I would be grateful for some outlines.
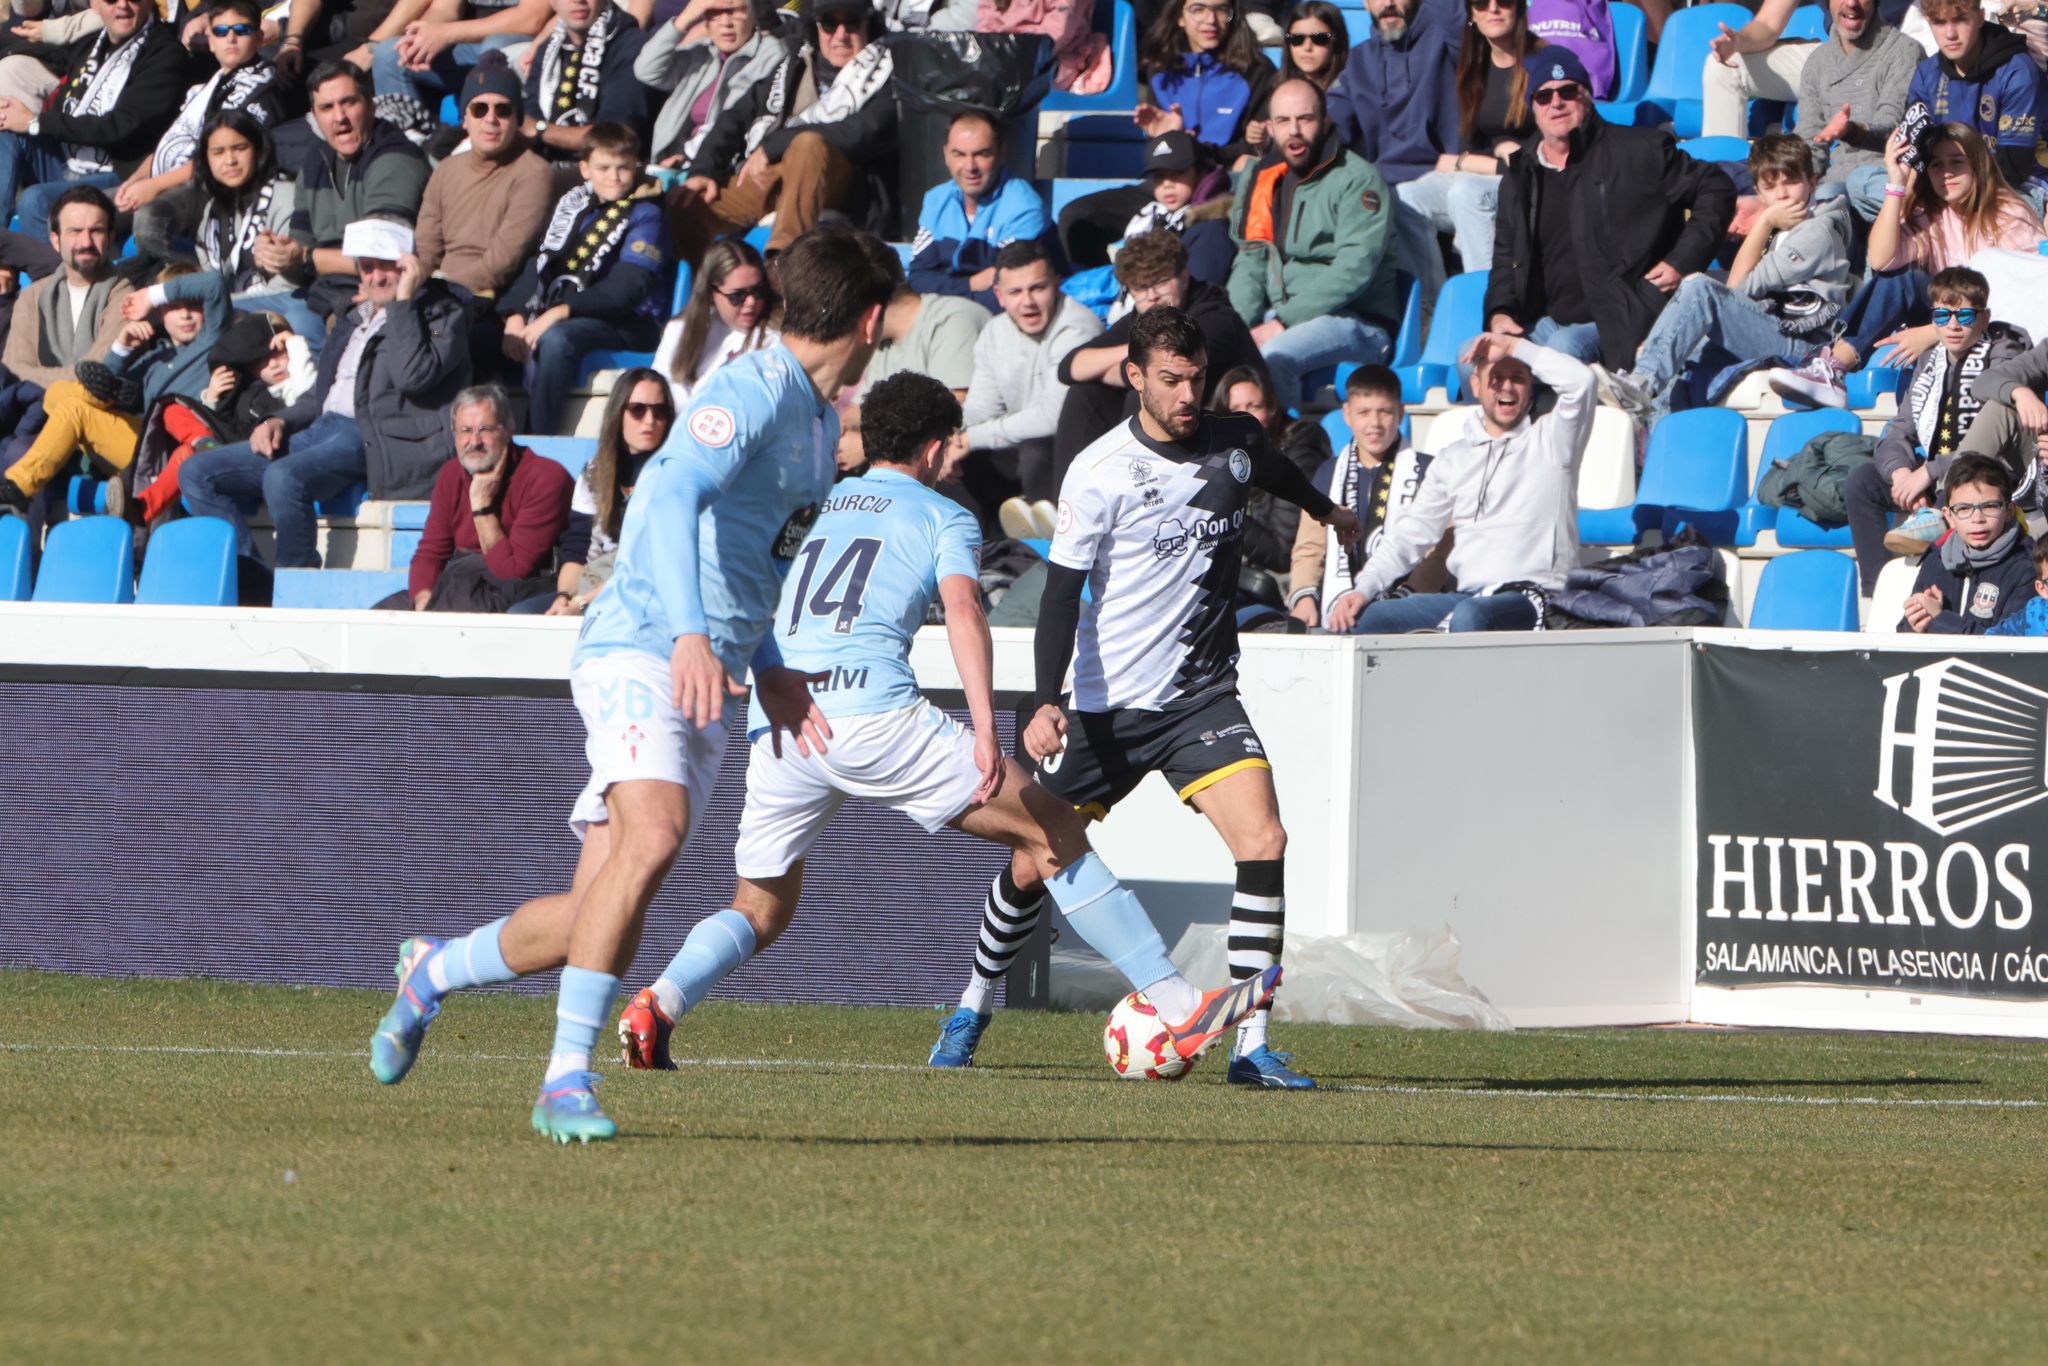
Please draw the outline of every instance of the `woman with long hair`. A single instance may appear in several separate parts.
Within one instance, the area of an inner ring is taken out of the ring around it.
[[[1434,170],[1394,188],[1401,207],[1427,225],[1427,243],[1418,262],[1424,299],[1434,299],[1448,271],[1436,241],[1438,233],[1451,232],[1463,271],[1491,270],[1500,171],[1532,129],[1528,75],[1523,58],[1543,44],[1530,33],[1526,0],[1467,0],[1465,28],[1456,68],[1460,150],[1439,155]]]
[[[572,494],[569,519],[558,544],[559,573],[553,598],[532,598],[515,606],[512,611],[558,615],[581,615],[610,579],[626,504],[641,469],[666,441],[678,410],[666,376],[655,368],[637,367],[624,372],[614,384],[604,414],[596,452],[579,475]]]
[[[668,377],[679,405],[717,369],[738,356],[770,344],[777,338],[780,301],[769,280],[759,250],[736,237],[717,240],[707,248],[687,305],[665,328],[653,360],[653,369]]]
[[[1340,10],[1326,0],[1301,0],[1288,9],[1284,23],[1284,50],[1280,81],[1303,78],[1327,92],[1341,74],[1349,48],[1348,28]]]
[[[1311,477],[1331,457],[1330,443],[1319,422],[1293,419],[1278,400],[1269,378],[1262,369],[1246,364],[1230,369],[1217,380],[1214,391],[1219,411],[1243,413],[1258,420],[1274,447]],[[1279,576],[1288,574],[1300,513],[1294,505],[1275,498],[1261,490],[1254,490],[1243,526],[1243,556],[1246,564]]]
[[[1215,163],[1227,168],[1255,149],[1251,136],[1264,137],[1264,106],[1277,75],[1260,50],[1238,5],[1231,0],[1167,0],[1140,40],[1141,104],[1133,117],[1149,139],[1179,128],[1193,136]],[[1059,234],[1070,263],[1078,270],[1107,264],[1109,246],[1122,237],[1125,226],[1151,197],[1143,183],[1098,192],[1073,201],[1060,215]]]
[[[325,321],[307,303],[304,292],[288,276],[268,270],[259,262],[271,242],[286,239],[295,204],[295,181],[280,173],[274,142],[266,126],[243,109],[218,112],[202,129],[193,175],[205,202],[194,238],[200,268],[223,275],[237,309],[278,315],[317,353],[326,335]]]
[[[1965,124],[1952,122],[1931,126],[1923,135],[1919,169],[1908,165],[1909,141],[1897,131],[1887,144],[1885,199],[1871,230],[1867,255],[1873,275],[1843,311],[1841,339],[1815,352],[1797,370],[1773,375],[1771,384],[1779,393],[1830,406],[1847,406],[1843,376],[1883,345],[1895,347],[1894,366],[1908,368],[1937,341],[1927,286],[1932,276],[1990,246],[2035,252],[2044,236],[2040,219],[2003,177],[1983,136]]]

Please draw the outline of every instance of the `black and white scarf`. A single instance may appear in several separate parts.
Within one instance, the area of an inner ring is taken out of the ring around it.
[[[576,224],[597,201],[594,190],[587,183],[570,190],[558,203],[544,235],[536,261],[537,286],[523,307],[530,316],[589,286],[612,260],[625,236],[637,194],[603,205],[579,233]]]
[[[817,72],[824,64],[815,52],[782,62],[772,79],[765,112],[750,126],[746,146],[749,155],[758,149],[767,136],[781,126],[810,127],[839,122],[862,110],[871,99],[886,94],[893,72],[893,57],[885,44],[871,43],[833,77],[828,87],[818,92],[812,102],[784,118],[792,103],[801,103],[799,91],[790,88],[807,69],[815,89]]]
[[[261,281],[263,274],[253,258],[253,243],[268,227],[270,209],[278,181],[272,180],[261,188],[231,222],[225,221],[209,206],[197,246],[202,266],[219,272],[226,279],[231,294],[244,292]]]
[[[276,78],[275,67],[266,59],[260,59],[233,72],[219,72],[190,94],[174,122],[159,142],[152,160],[151,175],[160,176],[190,162],[198,152],[198,141],[207,121],[219,111],[243,109]]]
[[[94,117],[106,115],[116,105],[156,20],[147,18],[127,41],[115,46],[105,30],[98,35],[83,67],[63,86],[59,107],[69,117]],[[107,149],[79,144],[66,144],[68,178],[79,178],[111,170],[112,162]]]
[[[611,37],[633,21],[615,5],[608,5],[585,34],[580,48],[568,45],[569,30],[559,21],[550,33],[540,59],[543,124],[570,127],[588,126],[597,122],[599,89],[605,55]]]
[[[1921,443],[1931,452],[1935,447],[1940,428],[1941,412],[1951,364],[1958,366],[1958,380],[1955,397],[1955,440],[1958,445],[1983,404],[1975,390],[1975,384],[1986,367],[1993,338],[1988,331],[1959,362],[1952,361],[1945,348],[1938,344],[1932,348],[1912,379],[1907,399]]]

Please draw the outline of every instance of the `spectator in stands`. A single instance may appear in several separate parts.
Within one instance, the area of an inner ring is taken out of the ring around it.
[[[1798,81],[1797,134],[1815,147],[1825,187],[1845,186],[1851,173],[1866,166],[1881,166],[1884,149],[1905,108],[1907,87],[1922,56],[1919,45],[1880,18],[1873,0],[1830,0],[1831,36],[1822,45],[1798,45],[1810,51]]]
[[[662,448],[678,409],[660,370],[644,368],[628,369],[613,383],[594,454],[577,477],[557,553],[560,567],[552,596],[531,598],[510,608],[515,612],[542,612],[547,615],[581,615],[611,577],[624,511],[641,469]]]
[[[1541,623],[1541,596],[1559,589],[1577,560],[1576,479],[1594,416],[1594,377],[1589,369],[1565,352],[1539,346],[1522,337],[1487,332],[1467,351],[1479,404],[1438,419],[1450,425],[1448,439],[1432,438],[1439,449],[1413,501],[1385,532],[1352,584],[1365,603],[1352,625],[1353,633],[1392,634],[1435,629],[1447,621],[1449,631],[1530,629]],[[1446,563],[1459,588],[1448,592],[1386,596],[1398,581],[1417,567],[1453,525],[1457,533]],[[1532,419],[1528,414],[1537,379],[1557,395],[1551,412]]]
[[[2025,610],[2036,588],[2035,545],[2020,528],[2012,504],[2015,485],[2012,470],[2001,460],[1983,455],[1964,454],[1950,468],[1944,484],[1945,515],[1952,532],[1921,560],[1920,569],[1897,630],[1918,633],[1982,635],[1998,620]]]
[[[455,398],[450,412],[455,454],[441,466],[435,479],[426,525],[411,562],[407,589],[377,605],[418,611],[505,612],[515,604],[547,591],[555,580],[554,550],[569,518],[573,482],[562,464],[514,443],[510,396],[495,384],[463,389]]]
[[[1327,93],[1341,76],[1350,48],[1348,29],[1341,10],[1326,0],[1299,0],[1288,9],[1285,25],[1285,47],[1279,80],[1303,79],[1311,81]]]
[[[1948,525],[1933,508],[1933,495],[1982,413],[2015,402],[2020,386],[1992,387],[1992,381],[2028,350],[2027,333],[1991,319],[1988,282],[1975,270],[1959,266],[1939,272],[1930,284],[1938,342],[1920,358],[1895,416],[1885,425],[1873,459],[1848,473],[1843,493],[1864,595],[1871,595],[1896,538],[1901,549],[1916,554]],[[2021,471],[2033,466],[2032,439],[2028,435],[2014,465]],[[1888,535],[1887,518],[1893,510],[1912,515]],[[1996,443],[1986,453],[2004,453]]]
[[[462,85],[462,125],[468,136],[468,149],[439,163],[427,184],[418,217],[417,252],[425,270],[466,290],[471,302],[470,355],[490,369],[502,350],[503,326],[496,304],[533,256],[552,212],[554,171],[525,137],[520,120],[521,85],[508,63],[496,53],[486,51]]]
[[[206,354],[225,326],[230,310],[226,290],[219,275],[183,266],[170,268],[151,288],[126,294],[120,307],[125,324],[104,362],[85,360],[77,368],[78,378],[58,381],[43,396],[46,421],[27,451],[5,472],[8,483],[32,496],[59,474],[76,451],[85,450],[97,467],[122,472],[133,462],[144,416],[161,397],[174,396],[198,397],[207,381]],[[121,488],[110,488],[107,508],[112,515],[125,515]]]
[[[667,376],[678,407],[715,371],[737,357],[771,344],[779,337],[780,299],[768,277],[760,252],[740,238],[723,238],[711,244],[697,273],[691,297],[681,314],[667,322],[655,353],[652,369]]]
[[[1723,284],[1703,273],[1685,277],[1649,332],[1630,371],[1610,372],[1596,366],[1605,396],[1647,428],[1674,408],[1683,407],[1676,381],[1695,363],[1711,356],[1717,364],[1775,359],[1796,360],[1833,335],[1851,288],[1852,213],[1842,197],[1813,202],[1817,187],[1809,145],[1797,136],[1772,133],[1754,142],[1747,164],[1763,206],[1743,242]]]
[[[412,135],[430,135],[439,125],[439,101],[464,86],[469,74],[489,54],[532,40],[554,17],[549,0],[490,0],[486,3],[429,4],[427,0],[398,0],[362,44],[348,55],[349,62],[369,72],[376,90],[375,111],[383,121]]]
[[[1054,459],[1054,439],[1066,387],[1059,377],[1060,364],[1071,352],[1102,333],[1102,323],[1086,306],[1063,293],[1045,242],[1031,239],[1010,242],[995,256],[996,294],[1002,311],[980,333],[974,345],[972,376],[963,406],[963,428],[968,454],[958,471],[967,506],[979,515],[986,534],[999,529],[998,509],[1018,494],[1027,505],[1057,500],[1062,473]]]
[[[2041,401],[2048,392],[2048,341],[1987,366],[1974,387],[1983,404],[1963,436],[1957,451],[1962,455],[1979,454],[2001,458],[2014,475],[2014,486],[2021,509],[2038,522],[2048,523],[2048,407]]]
[[[975,346],[991,315],[969,299],[945,295],[922,296],[908,284],[894,249],[865,234],[862,245],[875,244],[872,254],[873,263],[899,283],[883,315],[880,340],[857,388],[841,395],[842,440],[839,453],[842,469],[861,465],[858,401],[877,381],[901,370],[915,371],[939,380],[964,402],[973,376]]]
[[[1457,107],[1457,137],[1453,149],[1438,154],[1434,169],[1396,184],[1399,220],[1416,239],[1406,265],[1419,268],[1424,300],[1433,302],[1448,275],[1437,237],[1451,232],[1463,272],[1491,269],[1500,170],[1530,127],[1529,72],[1523,61],[1538,45],[1529,28],[1526,0],[1468,0],[1466,26],[1456,61],[1454,91]]]
[[[1702,99],[1701,133],[1705,136],[1749,136],[1748,106],[1751,99],[1789,103],[1800,99],[1804,67],[1821,45],[1807,40],[1781,41],[1782,34],[1800,0],[1762,0],[1755,8],[1755,17],[1734,31],[1725,24],[1711,41],[1701,77]]]
[[[580,159],[593,128],[602,123],[624,124],[639,134],[649,121],[647,89],[633,69],[647,34],[614,0],[552,0],[555,22],[535,44],[527,70],[525,133],[545,158],[558,163]]]
[[[651,351],[659,339],[670,293],[661,202],[655,184],[643,177],[640,136],[624,124],[602,123],[591,129],[579,164],[584,183],[563,196],[556,205],[537,254],[499,303],[504,322],[503,354],[512,364],[525,366],[529,429],[540,434],[558,434],[568,393],[584,355],[602,347]]]
[[[1490,331],[1518,336],[1584,361],[1633,358],[1682,277],[1710,265],[1734,214],[1735,188],[1725,172],[1680,153],[1667,132],[1609,125],[1593,111],[1585,68],[1568,48],[1544,48],[1528,56],[1536,133],[1506,165],[1500,191],[1494,260],[1484,305]]]
[[[1227,283],[1236,248],[1230,237],[1229,218],[1232,200],[1230,179],[1221,168],[1211,165],[1203,148],[1187,132],[1175,129],[1149,141],[1146,166],[1151,197],[1125,227],[1124,240],[1160,229],[1178,234],[1186,249],[1188,273],[1196,280],[1221,287]],[[1112,322],[1129,310],[1129,291],[1123,289],[1109,312]]]
[[[1240,366],[1216,379],[1217,411],[1243,413],[1259,421],[1275,449],[1310,477],[1328,460],[1329,443],[1316,420],[1295,420],[1275,400],[1269,378],[1250,366]],[[1247,504],[1242,533],[1243,564],[1280,579],[1289,573],[1292,549],[1301,519],[1299,507],[1254,486]]]
[[[714,236],[748,230],[772,211],[775,221],[766,252],[771,260],[830,209],[858,218],[878,198],[877,181],[893,193],[896,104],[889,87],[893,65],[887,48],[875,42],[881,24],[866,0],[810,0],[806,42],[746,92],[727,101],[688,166],[688,177],[669,202],[670,227],[680,260],[695,263]]]
[[[195,164],[200,156],[202,131],[222,112],[240,112],[266,128],[275,127],[283,118],[283,95],[274,65],[260,53],[262,12],[258,0],[214,0],[204,13],[209,49],[219,69],[188,92],[181,109],[148,160],[138,165],[112,196],[118,211],[134,217],[134,233],[141,253],[161,262],[185,255],[206,199],[195,181]]]
[[[1281,406],[1296,409],[1303,403],[1302,376],[1310,370],[1339,361],[1380,361],[1388,356],[1399,315],[1389,231],[1392,206],[1386,182],[1373,166],[1349,150],[1326,120],[1323,92],[1310,82],[1294,81],[1279,86],[1270,98],[1271,148],[1259,162],[1238,172],[1231,230],[1241,249],[1230,274],[1229,297],[1260,347]]]
[[[2048,172],[2035,159],[2042,115],[2048,112],[2048,84],[2018,34],[1987,21],[1976,0],[1921,0],[1921,10],[1933,31],[1939,50],[1917,64],[1906,94],[1906,105],[1925,104],[1932,124],[1960,123],[1972,128],[1993,146],[1993,158],[2007,183],[2024,196],[2038,214],[2048,202]],[[1876,166],[1865,166],[1848,178],[1849,193],[1866,219],[1878,216],[1886,186],[1898,182]]]
[[[252,249],[263,270],[302,282],[311,277],[307,299],[316,314],[334,321],[350,310],[360,289],[354,256],[342,246],[345,230],[353,223],[374,218],[411,222],[416,218],[429,175],[425,159],[401,131],[373,115],[368,77],[352,65],[339,61],[316,68],[310,80],[312,114],[322,136],[301,176],[289,239],[260,233]]]
[[[995,122],[984,113],[970,109],[953,116],[942,150],[949,179],[928,190],[921,207],[907,279],[920,293],[968,296],[993,312],[1000,308],[995,295],[996,257],[1009,244],[1021,241],[1051,243],[1051,226],[1039,193],[1028,181],[1007,175],[1003,168],[1003,141]]]
[[[1872,275],[1842,316],[1843,335],[1811,353],[1797,370],[1772,374],[1771,385],[1780,394],[1827,406],[1846,407],[1845,375],[1881,345],[1895,346],[1899,365],[1910,364],[1935,343],[1935,330],[1928,322],[1928,276],[1967,261],[1986,246],[2033,251],[2042,239],[2041,224],[2029,204],[2006,184],[1984,139],[1963,124],[1951,123],[1931,127],[1923,141],[1925,172],[1908,166],[1905,135],[1896,132],[1885,151],[1889,182],[1867,246]]]
[[[194,188],[201,206],[192,241],[200,268],[221,274],[239,308],[266,311],[282,318],[317,351],[325,339],[325,321],[311,309],[303,289],[294,288],[289,276],[264,270],[255,247],[265,235],[278,242],[287,239],[296,203],[296,182],[278,169],[276,150],[267,128],[246,110],[227,110],[213,116],[202,132],[200,154],[194,158]]]
[[[691,0],[672,21],[652,28],[634,63],[634,75],[651,89],[669,93],[657,114],[649,146],[652,164],[677,169],[689,163],[722,109],[770,75],[789,53],[772,25],[773,13],[762,0]]]
[[[103,25],[99,32],[62,48],[26,43],[14,34],[0,36],[0,52],[23,52],[64,73],[53,103],[42,111],[6,97],[0,105],[0,223],[18,212],[22,231],[39,236],[47,232],[47,216],[54,200],[71,184],[111,189],[148,158],[184,99],[193,74],[175,28],[157,20],[145,0],[94,0],[93,11]]]
[[[1559,46],[1573,50],[1587,70],[1594,99],[1611,99],[1617,82],[1619,61],[1615,29],[1608,0],[1528,0],[1527,27],[1538,45]]]
[[[1053,40],[1055,61],[1054,88],[1078,95],[1102,94],[1114,80],[1114,61],[1107,36],[1094,28],[1095,0],[980,0],[971,28],[984,33],[1041,34]]]
[[[2032,556],[2036,574],[2034,596],[2026,600],[2024,608],[2002,616],[1985,631],[1986,636],[2013,636],[2036,637],[2048,636],[2048,542],[2036,541]]]
[[[254,556],[246,519],[262,499],[275,525],[277,567],[319,567],[314,504],[365,482],[373,499],[417,499],[429,495],[447,448],[446,405],[469,380],[465,308],[444,283],[428,278],[416,255],[410,227],[381,219],[350,224],[343,238],[365,300],[344,314],[321,357],[318,384],[285,412],[258,425],[248,441],[193,455],[180,475],[187,504],[196,515],[220,516],[236,524],[242,555]]]
[[[53,203],[54,225],[48,241],[58,251],[63,269],[30,285],[14,303],[4,358],[5,370],[17,384],[11,400],[31,402],[29,385],[36,396],[73,377],[78,362],[106,358],[124,328],[123,302],[133,286],[112,272],[108,249],[115,214],[111,203],[101,190],[81,185],[65,192]],[[0,507],[27,508],[28,491],[0,475]],[[29,443],[18,436],[7,446],[10,464],[26,450]]]
[[[1115,266],[1117,278],[1132,302],[1132,309],[1115,320],[1097,342],[1073,351],[1059,364],[1059,379],[1068,386],[1055,436],[1055,460],[1062,471],[1079,452],[1119,422],[1137,414],[1139,400],[1128,384],[1125,368],[1130,330],[1138,316],[1162,305],[1185,311],[1203,334],[1210,370],[1216,377],[1249,365],[1262,373],[1265,367],[1249,330],[1224,289],[1191,278],[1184,241],[1170,232],[1154,231],[1129,238],[1119,252]]]
[[[1338,138],[1390,185],[1401,185],[1437,169],[1442,155],[1462,150],[1456,70],[1457,44],[1443,26],[1418,22],[1419,0],[1370,0],[1373,29],[1351,52],[1343,73],[1328,94],[1328,118]],[[1424,297],[1433,300],[1444,276],[1440,253],[1427,214],[1393,203],[1401,268],[1423,283]],[[1288,387],[1276,376],[1284,400]]]
[[[1143,35],[1140,47],[1141,104],[1134,117],[1149,139],[1175,129],[1188,131],[1218,165],[1231,166],[1265,140],[1264,110],[1276,76],[1248,27],[1244,11],[1227,0],[1167,0]],[[1097,192],[1071,202],[1059,215],[1060,238],[1067,260],[1078,269],[1106,264],[1110,245],[1122,236],[1126,224],[1151,196],[1144,185],[1137,185]]]

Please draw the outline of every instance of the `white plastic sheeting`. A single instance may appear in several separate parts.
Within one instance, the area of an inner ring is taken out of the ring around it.
[[[1417,1028],[1512,1029],[1509,1018],[1460,976],[1458,938],[1448,928],[1436,933],[1409,931],[1316,937],[1288,934],[1282,961],[1287,969],[1273,1018],[1282,1023],[1308,1022]],[[1055,1007],[1105,1011],[1129,989],[1123,978],[1101,958],[1068,936],[1070,946],[1056,946],[1051,953],[1050,989]],[[1228,981],[1225,925],[1190,925],[1171,955],[1176,965],[1198,986],[1212,987]]]

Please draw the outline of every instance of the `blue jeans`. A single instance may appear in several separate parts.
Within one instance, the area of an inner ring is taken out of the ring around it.
[[[118,185],[121,177],[110,171],[73,180],[67,178],[66,157],[60,145],[48,138],[8,132],[0,134],[0,223],[18,212],[20,219],[18,231],[43,241],[49,234],[48,213],[50,205],[64,191],[78,185],[110,189]]]
[[[1684,278],[1642,344],[1634,369],[1656,393],[1658,415],[1670,410],[1674,382],[1696,359],[1713,351],[1725,352],[1736,363],[1779,357],[1796,360],[1806,350],[1781,333],[1777,323],[1756,301],[1702,274]]]
[[[1842,339],[1865,363],[1879,342],[1903,326],[1923,324],[1931,320],[1928,274],[1915,266],[1900,270],[1872,274],[1866,284],[1851,299],[1841,315]]]
[[[1588,365],[1601,360],[1600,342],[1597,324],[1591,322],[1570,324],[1562,324],[1545,315],[1527,331],[1527,337],[1533,344],[1561,352]]]
[[[1401,263],[1421,283],[1424,302],[1432,305],[1448,274],[1437,238],[1441,232],[1450,231],[1464,272],[1492,269],[1499,176],[1434,171],[1394,187]]]
[[[1446,592],[1377,600],[1362,610],[1351,629],[1352,634],[1402,634],[1434,630],[1448,617],[1451,632],[1529,630],[1537,624],[1535,609],[1521,592],[1505,592],[1483,596],[1466,592]]]
[[[180,485],[186,505],[194,515],[221,517],[236,527],[240,554],[253,559],[254,549],[246,518],[262,503],[268,507],[276,532],[276,567],[281,568],[319,568],[315,501],[338,496],[366,477],[364,447],[357,420],[325,412],[304,430],[288,439],[287,454],[274,460],[261,457],[245,442],[192,454],[180,468]]]
[[[250,292],[233,296],[232,302],[236,309],[245,312],[267,312],[282,318],[294,333],[305,339],[314,358],[318,359],[327,338],[327,321],[310,306],[304,288],[290,291],[267,293]]]
[[[1302,401],[1302,376],[1309,371],[1342,362],[1385,363],[1391,352],[1391,338],[1384,327],[1346,314],[1331,314],[1288,327],[1262,349],[1279,406],[1298,410]]]
[[[530,409],[523,430],[538,435],[557,435],[581,359],[591,351],[610,346],[628,350],[652,350],[659,340],[660,324],[651,319],[637,319],[623,327],[592,318],[566,318],[548,328],[525,368]]]

